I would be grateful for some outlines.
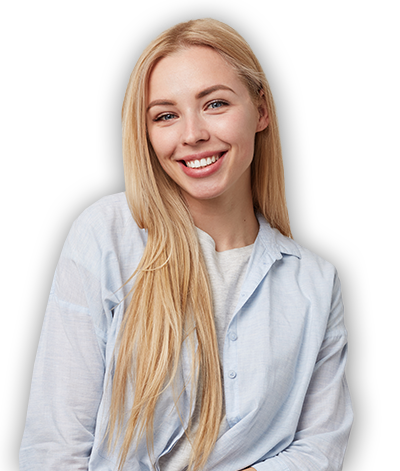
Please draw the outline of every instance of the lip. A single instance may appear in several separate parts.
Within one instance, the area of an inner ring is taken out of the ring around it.
[[[181,159],[177,160],[178,163],[181,167],[185,174],[191,177],[198,178],[203,178],[212,174],[216,172],[221,166],[226,155],[228,151],[224,150],[222,151],[213,151],[203,152],[186,156]],[[200,160],[203,158],[207,158],[215,155],[220,155],[219,159],[214,163],[202,168],[192,168],[186,166],[185,162],[196,160]]]

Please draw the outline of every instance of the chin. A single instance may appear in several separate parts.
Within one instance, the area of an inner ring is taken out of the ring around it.
[[[201,188],[197,189],[191,188],[189,192],[187,189],[182,188],[182,192],[184,196],[194,200],[205,201],[214,199],[218,198],[224,194],[226,190],[219,188],[214,187],[210,188]]]

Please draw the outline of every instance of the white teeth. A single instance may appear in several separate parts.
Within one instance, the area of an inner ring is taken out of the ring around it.
[[[203,168],[214,163],[218,160],[220,156],[218,155],[213,155],[215,156],[204,158],[203,157],[200,161],[198,160],[186,161],[187,168],[188,167],[193,168]]]

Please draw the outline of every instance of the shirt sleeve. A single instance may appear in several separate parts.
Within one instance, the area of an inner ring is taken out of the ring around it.
[[[96,273],[96,255],[92,252],[99,249],[92,243],[89,253],[84,247],[90,243],[85,232],[79,233],[73,227],[63,249],[53,282],[45,316],[35,363],[25,429],[20,450],[20,471],[87,470],[89,458],[93,443],[96,418],[102,394],[105,366],[104,362],[105,334],[96,325],[96,318],[103,316],[100,280]],[[85,253],[86,260],[92,259],[92,265],[88,264],[80,253]]]
[[[343,307],[340,290],[340,283],[336,275],[334,282],[331,309],[325,336],[317,358],[312,376],[303,405],[296,432],[293,442],[284,450],[274,457],[253,465],[257,471],[341,471],[345,451],[353,419],[351,403],[345,375],[345,368],[347,353],[347,337],[343,317]]]

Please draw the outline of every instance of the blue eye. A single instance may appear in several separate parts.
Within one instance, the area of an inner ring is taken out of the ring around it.
[[[216,109],[220,108],[224,106],[228,106],[228,103],[225,102],[221,100],[217,100],[212,102],[207,106],[212,109]]]
[[[175,115],[171,113],[167,113],[162,115],[161,115],[155,118],[154,121],[168,121],[174,118],[175,116]]]

